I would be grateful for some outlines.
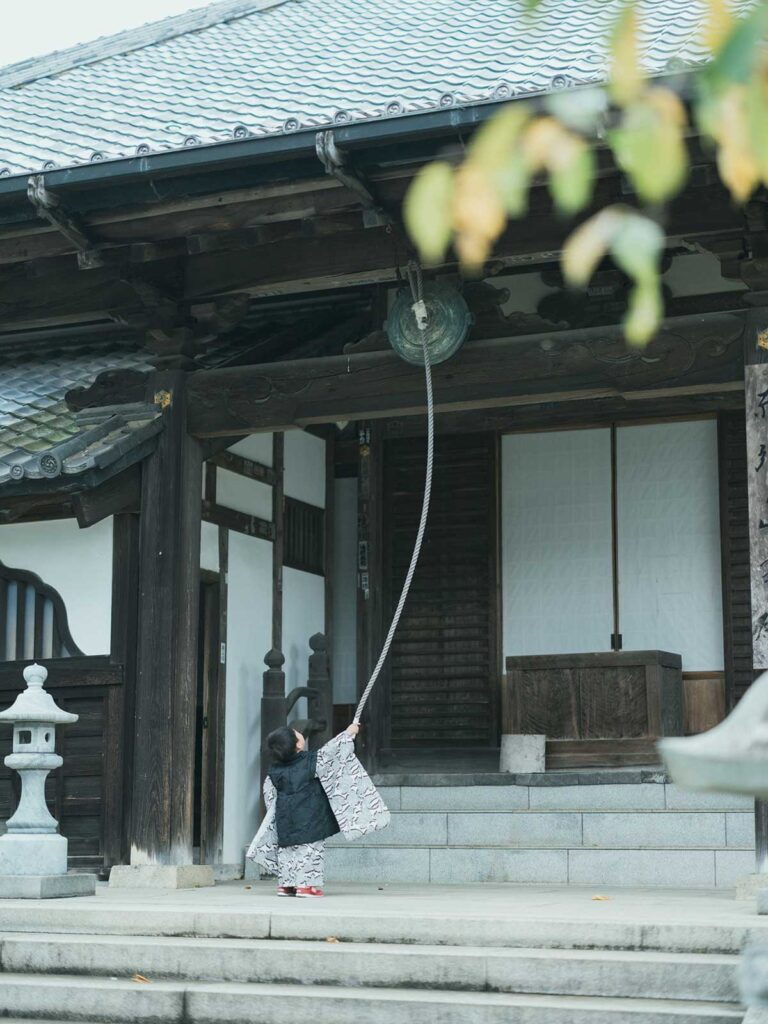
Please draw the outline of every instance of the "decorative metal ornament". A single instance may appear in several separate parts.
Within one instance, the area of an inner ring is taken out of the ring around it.
[[[473,318],[463,297],[455,288],[445,283],[429,282],[423,286],[423,297],[427,310],[426,338],[431,364],[438,364],[452,357],[465,341]],[[414,365],[423,366],[422,333],[419,329],[413,309],[414,301],[410,290],[406,288],[399,293],[393,305],[385,327],[390,343],[395,351],[407,362]]]

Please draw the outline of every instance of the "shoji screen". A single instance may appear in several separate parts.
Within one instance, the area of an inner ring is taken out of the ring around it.
[[[722,670],[723,666],[723,643],[716,421],[705,420],[619,428],[617,435],[617,470],[619,554],[618,561],[621,625],[624,649],[660,649],[682,654],[684,671]]]
[[[612,627],[612,577],[610,435],[609,429],[506,435],[502,442],[502,547],[504,655],[573,653],[609,650]]]

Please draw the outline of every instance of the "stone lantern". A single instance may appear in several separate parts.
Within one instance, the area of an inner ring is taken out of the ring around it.
[[[58,833],[58,823],[48,810],[45,799],[45,782],[50,771],[61,766],[64,760],[55,752],[55,726],[76,722],[79,716],[61,710],[43,687],[48,673],[44,667],[34,664],[25,668],[23,675],[27,685],[11,707],[0,713],[0,723],[13,723],[13,752],[5,758],[5,765],[19,772],[21,783],[21,796],[17,810],[7,822],[7,832],[0,837],[0,898],[43,898],[94,894],[96,875],[67,873],[67,839]]]

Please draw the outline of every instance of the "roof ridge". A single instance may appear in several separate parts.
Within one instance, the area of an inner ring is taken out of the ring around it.
[[[111,35],[105,36],[39,57],[31,58],[0,68],[0,90],[8,89],[67,71],[79,66],[93,63],[208,28],[226,21],[237,19],[291,2],[301,2],[301,0],[216,0],[216,2]]]

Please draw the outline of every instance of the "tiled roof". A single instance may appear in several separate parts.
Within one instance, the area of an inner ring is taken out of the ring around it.
[[[72,388],[90,385],[101,372],[111,369],[149,368],[133,343],[95,342],[73,348],[0,354],[0,484],[78,474],[90,469],[106,467],[148,439],[160,429],[160,408],[154,405],[137,405],[73,412],[67,408],[63,396]]]
[[[605,37],[624,0],[544,0],[535,16],[527,15],[522,0],[252,0],[219,0],[200,21],[189,14],[0,72],[0,174],[12,174],[260,135],[285,132],[541,92],[605,78]],[[705,61],[707,55],[698,38],[705,11],[702,0],[646,0],[642,3],[644,60],[648,70],[656,74]],[[735,9],[745,12],[755,0],[735,0]]]

